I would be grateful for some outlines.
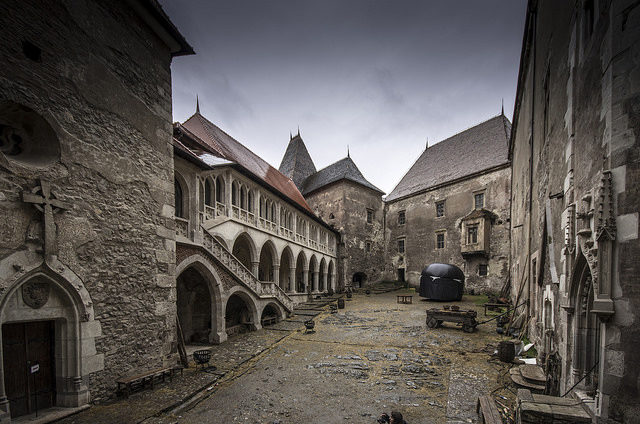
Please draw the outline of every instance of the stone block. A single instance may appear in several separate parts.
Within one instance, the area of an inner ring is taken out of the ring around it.
[[[175,261],[175,256],[174,252],[170,251],[157,249],[155,252],[155,255],[158,262],[163,263],[174,263]]]
[[[156,233],[157,235],[166,239],[175,240],[175,231],[167,228],[163,226],[157,226],[156,229]]]
[[[104,369],[104,354],[93,355],[87,356],[82,358],[82,374],[85,375],[95,372],[100,371]]]
[[[81,338],[94,338],[102,336],[102,330],[100,322],[97,319],[92,321],[84,322],[81,323]]]
[[[157,274],[156,277],[156,285],[159,287],[168,288],[175,287],[176,285],[176,280],[174,276],[169,274]]]

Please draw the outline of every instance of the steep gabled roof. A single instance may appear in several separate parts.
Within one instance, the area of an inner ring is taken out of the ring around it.
[[[508,141],[511,125],[505,115],[501,114],[427,148],[385,200],[391,201],[411,195],[445,183],[454,181],[489,169],[508,164]]]
[[[288,178],[242,144],[205,118],[198,111],[182,124],[178,124],[178,129],[186,130],[190,136],[197,138],[197,141],[211,153],[224,159],[234,162],[295,203],[308,212],[313,214],[311,209],[294,183]]]
[[[316,168],[299,133],[297,135],[291,138],[279,168],[280,172],[281,172],[292,180],[301,191],[302,188],[302,184],[308,177],[316,172]]]
[[[323,187],[343,179],[351,181],[378,192],[382,195],[385,193],[366,180],[356,165],[349,156],[322,169],[314,174],[309,176],[304,182],[302,192],[306,195]]]

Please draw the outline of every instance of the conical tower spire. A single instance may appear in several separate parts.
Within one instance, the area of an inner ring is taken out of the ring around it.
[[[196,113],[199,114],[200,114],[199,103],[199,99],[197,94],[196,101]]]

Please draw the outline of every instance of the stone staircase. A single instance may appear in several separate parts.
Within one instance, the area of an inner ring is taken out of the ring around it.
[[[264,282],[260,281],[224,246],[215,237],[210,234],[206,228],[202,227],[203,239],[203,246],[212,256],[222,266],[242,284],[257,296],[262,299],[272,299],[281,305],[288,314],[292,313],[294,308],[294,302],[278,285],[272,282]]]

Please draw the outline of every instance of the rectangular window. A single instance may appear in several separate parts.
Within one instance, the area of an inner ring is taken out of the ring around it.
[[[365,244],[365,248],[366,252],[371,252],[372,244],[370,241],[366,241]]]
[[[486,264],[480,264],[478,270],[478,274],[481,276],[487,276],[488,272],[488,265]]]
[[[404,253],[405,251],[405,239],[398,239],[397,244],[398,242],[398,253]]]
[[[404,225],[405,223],[406,218],[405,217],[405,211],[400,211],[398,214],[398,225]]]
[[[367,219],[367,223],[371,224],[373,221],[373,210],[369,209],[367,209],[366,214]]]
[[[476,244],[478,241],[478,226],[477,224],[475,225],[471,225],[467,227],[467,244]]]
[[[440,202],[436,202],[436,217],[440,217],[444,216],[445,212],[445,201],[438,201]]]
[[[475,209],[479,209],[484,208],[484,193],[476,193],[478,194],[474,194],[474,205]]]
[[[445,248],[445,233],[437,233],[436,236],[436,247],[437,249],[441,249]]]

